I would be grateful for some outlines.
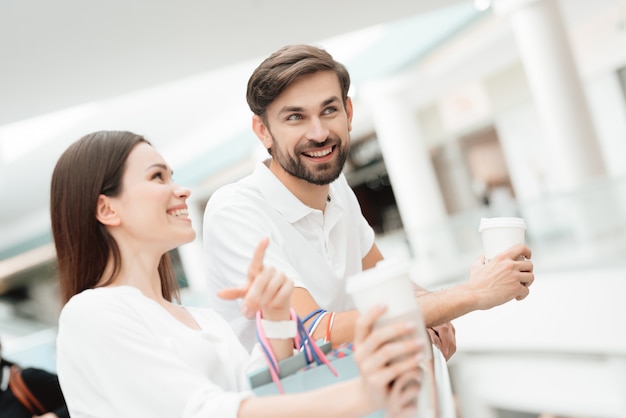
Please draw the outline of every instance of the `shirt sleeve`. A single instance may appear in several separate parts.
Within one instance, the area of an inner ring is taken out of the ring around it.
[[[274,222],[261,211],[253,207],[252,203],[239,201],[235,198],[215,195],[205,211],[203,226],[203,240],[204,252],[207,266],[209,285],[212,291],[217,291],[223,288],[241,286],[246,282],[249,263],[259,242],[266,237],[271,241],[265,253],[264,263],[284,272],[286,276],[295,281],[299,279],[297,272],[293,267],[282,249],[275,232],[272,226]]]
[[[251,396],[251,392],[226,392],[200,371],[193,368],[176,356],[168,345],[168,338],[156,339],[150,329],[142,324],[141,317],[135,313],[132,306],[108,300],[102,301],[87,299],[69,301],[61,312],[57,345],[57,368],[60,382],[72,416],[107,417],[180,417],[191,418],[212,416],[236,417],[241,400]]]

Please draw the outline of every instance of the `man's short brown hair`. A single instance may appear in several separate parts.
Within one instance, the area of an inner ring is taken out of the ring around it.
[[[315,73],[319,71],[334,71],[337,76],[342,92],[342,101],[346,101],[350,84],[350,77],[344,65],[334,60],[330,54],[321,48],[303,44],[299,45],[288,45],[278,50],[263,61],[255,70],[248,81],[247,92],[247,103],[254,114],[265,118],[265,113],[269,105],[292,83],[302,76]]]

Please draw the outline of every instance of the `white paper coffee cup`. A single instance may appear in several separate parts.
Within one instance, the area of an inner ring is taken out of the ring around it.
[[[361,314],[368,312],[375,306],[382,304],[387,306],[387,311],[376,321],[375,328],[381,327],[393,322],[400,321],[414,322],[416,326],[413,338],[421,337],[428,341],[428,336],[421,312],[417,301],[414,287],[410,277],[410,265],[406,263],[385,260],[380,262],[374,267],[347,278],[346,291],[352,298],[355,305]],[[433,368],[430,360],[433,356],[431,347],[428,343],[424,348],[424,358],[422,387],[417,404],[417,412],[416,417],[433,418],[437,417],[437,395]]]
[[[496,255],[507,250],[517,244],[525,244],[525,238],[526,224],[523,218],[507,217],[495,217],[493,218],[481,218],[479,229],[482,237],[483,247],[486,261],[491,259]]]
[[[410,264],[406,262],[389,261],[385,260],[380,262],[374,267],[347,278],[346,291],[351,297],[356,307],[361,314],[365,314],[377,305],[385,305],[388,309],[376,322],[375,327],[380,327],[392,322],[401,321],[414,322],[417,328],[415,334],[424,338],[428,337],[422,315],[416,297],[416,293],[410,277]],[[430,358],[430,351],[426,350],[426,357]]]
[[[383,304],[387,306],[387,311],[380,319],[385,320],[403,316],[407,313],[415,311],[418,307],[412,283],[409,276],[409,264],[401,262],[383,261],[378,263],[375,267],[349,277],[346,282],[346,291],[352,298],[357,309],[363,314],[367,312],[376,305]]]

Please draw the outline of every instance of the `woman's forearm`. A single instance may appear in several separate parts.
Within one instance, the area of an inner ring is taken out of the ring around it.
[[[346,381],[331,385],[315,390],[292,394],[248,398],[242,402],[238,414],[238,418],[291,418],[296,416],[300,418],[317,418],[321,417],[330,418],[344,418],[364,416],[376,410],[363,395],[358,379]]]

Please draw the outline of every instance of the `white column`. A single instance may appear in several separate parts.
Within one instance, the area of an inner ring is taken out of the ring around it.
[[[495,0],[494,5],[495,12],[507,16],[514,34],[523,64],[547,139],[546,148],[549,152],[553,169],[547,179],[549,188],[561,191],[574,189],[583,184],[590,178],[605,174],[605,169],[592,121],[563,23],[555,0]]]
[[[496,12],[507,16],[516,39],[522,61],[546,139],[546,148],[551,170],[546,173],[546,183],[548,191],[557,193],[550,202],[551,208],[559,214],[581,249],[585,252],[594,251],[598,246],[595,241],[615,232],[613,220],[625,216],[611,192],[598,194],[592,189],[594,181],[607,173],[600,146],[564,25],[562,21],[556,0],[498,0],[493,4]]]
[[[394,194],[411,249],[416,260],[435,261],[445,259],[454,248],[447,230],[447,212],[433,167],[428,147],[421,133],[416,111],[402,96],[402,89],[409,81],[398,79],[371,83],[364,87],[362,98],[370,111]]]

